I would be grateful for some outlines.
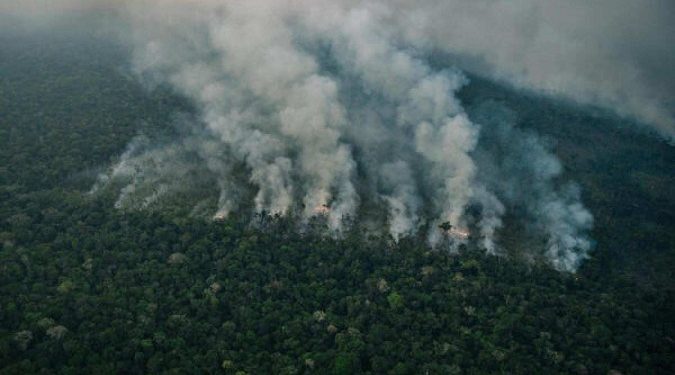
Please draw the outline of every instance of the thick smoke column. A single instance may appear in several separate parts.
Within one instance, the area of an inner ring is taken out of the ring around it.
[[[306,20],[313,21],[304,24],[311,34],[330,41],[338,63],[347,75],[359,78],[366,90],[380,95],[396,107],[396,124],[413,134],[415,151],[431,163],[430,178],[434,179],[433,204],[437,212],[437,223],[447,221],[454,226],[463,226],[462,216],[471,196],[474,165],[468,153],[474,148],[478,128],[468,120],[454,94],[465,82],[463,76],[456,72],[435,72],[420,59],[416,58],[402,48],[398,48],[392,34],[384,27],[382,13],[388,10],[375,6],[364,6],[355,8],[323,10],[310,8]],[[430,240],[433,245],[438,242],[439,231],[431,231]],[[403,212],[393,207],[389,210]],[[414,220],[412,216],[403,220]]]
[[[479,123],[474,122],[455,95],[469,81],[457,68],[435,69],[427,58],[434,50],[406,34],[391,7],[379,2],[277,1],[258,0],[239,2],[168,0],[158,6],[153,3],[134,3],[130,10],[133,27],[133,67],[140,78],[152,85],[168,85],[194,102],[199,111],[200,120],[185,121],[178,125],[191,130],[175,143],[152,146],[142,139],[135,140],[111,171],[101,178],[94,191],[116,185],[120,190],[118,208],[145,208],[174,193],[189,194],[190,189],[217,186],[218,204],[211,213],[216,219],[250,206],[255,212],[294,216],[305,222],[315,217],[324,217],[332,233],[338,236],[345,227],[345,219],[365,215],[361,203],[383,208],[389,234],[395,240],[417,234],[423,227],[429,244],[437,248],[459,249],[459,245],[479,246],[492,254],[500,253],[498,237],[504,213],[524,206],[530,225],[547,243],[542,253],[559,270],[575,270],[591,246],[584,232],[590,228],[591,216],[582,206],[576,188],[556,189],[554,182],[561,168],[534,135],[520,134],[508,123],[502,124],[478,110]],[[524,177],[530,179],[528,186],[521,186]],[[254,192],[250,199],[245,192],[252,188]]]
[[[293,33],[286,20],[289,8],[283,3],[236,2],[221,6],[202,6],[195,9],[186,4],[176,4],[163,14],[141,11],[137,13],[149,17],[138,22],[154,24],[163,17],[195,28],[169,38],[170,33],[160,32],[157,39],[147,39],[146,29],[140,32],[136,66],[141,74],[154,75],[169,82],[187,96],[194,99],[203,108],[205,121],[238,160],[244,161],[251,170],[251,182],[259,189],[254,203],[257,210],[282,215],[288,212],[299,190],[303,193],[304,214],[307,218],[324,207],[329,207],[328,216],[332,229],[339,230],[342,216],[353,215],[357,204],[356,191],[351,181],[354,167],[350,149],[338,139],[342,128],[346,126],[344,110],[337,99],[337,84],[330,77],[320,74],[315,58],[295,46]],[[297,154],[293,161],[288,154],[292,152]],[[302,186],[293,186],[299,180]]]

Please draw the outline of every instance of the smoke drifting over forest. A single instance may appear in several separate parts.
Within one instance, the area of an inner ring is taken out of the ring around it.
[[[133,6],[133,67],[140,78],[151,85],[167,84],[196,103],[201,115],[189,134],[175,144],[144,148],[138,139],[102,182],[126,180],[117,203],[120,207],[146,206],[175,190],[183,189],[194,162],[206,167],[220,190],[215,218],[246,208],[244,184],[254,188],[253,207],[256,212],[297,216],[303,223],[315,217],[325,217],[331,231],[337,235],[345,229],[345,218],[358,218],[360,205],[367,202],[385,211],[388,230],[394,240],[417,233],[422,227],[431,246],[453,248],[474,238],[489,252],[499,253],[496,236],[506,209],[517,207],[532,223],[532,227],[546,242],[546,255],[558,269],[574,270],[591,247],[586,233],[593,219],[580,202],[576,188],[557,188],[552,181],[562,172],[559,163],[533,135],[521,134],[509,123],[486,116],[489,143],[479,147],[482,126],[470,119],[455,94],[468,82],[464,74],[455,68],[438,70],[429,65],[425,43],[401,37],[401,28],[390,22],[391,10],[380,4],[345,5],[326,2],[173,2],[157,7]],[[243,180],[236,168],[245,170]]]
[[[506,214],[515,216],[544,244],[542,253],[557,269],[574,271],[591,249],[592,216],[582,203],[577,185],[561,182],[562,165],[536,135],[516,127],[516,116],[496,103],[484,103],[469,114],[456,95],[469,81],[463,71],[485,75],[511,84],[605,107],[648,123],[669,140],[675,136],[672,97],[675,88],[674,53],[666,49],[674,28],[665,17],[666,1],[638,7],[627,1],[599,1],[592,5],[572,2],[496,1],[357,2],[347,1],[169,1],[128,3],[114,6],[130,23],[133,72],[150,87],[167,85],[196,104],[200,117],[176,120],[182,135],[178,140],[156,144],[141,136],[130,143],[119,162],[100,178],[93,190],[119,188],[118,208],[145,208],[173,194],[189,194],[198,186],[216,187],[218,199],[213,209],[197,203],[195,210],[217,218],[245,210],[297,217],[301,223],[323,217],[335,236],[345,230],[346,218],[359,219],[365,205],[380,209],[393,240],[421,233],[433,247],[455,249],[462,243],[474,242],[491,253],[501,253],[498,236]],[[637,14],[646,22],[627,22]],[[449,63],[437,63],[439,52]],[[35,7],[22,10],[35,16]]]
[[[370,8],[380,22],[386,24],[391,37],[401,44],[413,47],[419,51],[439,51],[451,55],[462,69],[504,81],[516,86],[587,104],[598,105],[622,115],[634,118],[651,126],[664,137],[672,142],[675,136],[675,70],[675,49],[671,48],[675,35],[675,23],[671,22],[675,11],[675,3],[669,0],[642,2],[629,0],[563,1],[514,0],[510,1],[488,0],[463,1],[455,0],[335,1],[327,6],[303,0],[295,0],[272,4],[265,2],[254,6],[258,8],[271,7],[299,17],[316,16],[317,11],[329,18],[334,9]],[[136,12],[146,12],[145,16],[159,20],[164,31],[186,29],[191,33],[198,32],[187,25],[180,25],[174,14],[182,7],[194,13],[227,7],[231,1],[171,0],[150,1],[142,0],[25,0],[0,3],[0,14],[26,19],[30,27],[41,27],[60,17],[69,17],[76,13],[93,11],[119,14],[124,18]],[[125,28],[115,25],[116,31]]]

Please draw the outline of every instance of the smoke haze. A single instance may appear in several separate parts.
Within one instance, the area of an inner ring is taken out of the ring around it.
[[[395,17],[405,39],[413,43],[421,43],[463,59],[462,68],[510,83],[517,87],[530,89],[587,104],[599,105],[621,115],[628,116],[653,126],[656,131],[672,142],[675,138],[675,51],[672,42],[675,38],[675,3],[669,0],[635,1],[630,0],[558,1],[517,0],[513,1],[478,0],[474,1],[427,1],[419,2],[397,1]]]
[[[373,1],[359,2],[344,0],[322,7],[307,0],[261,3],[259,7],[282,9],[284,13],[309,13],[312,7],[327,16],[339,9],[369,6],[386,25],[397,40],[425,51],[441,51],[452,56],[462,69],[509,83],[515,86],[587,104],[597,105],[645,123],[672,142],[675,136],[675,51],[672,46],[675,35],[675,3],[669,0],[656,0],[641,2],[629,0],[563,1],[516,0],[512,1],[486,0],[467,1],[445,0],[408,1],[400,0],[385,2]],[[23,19],[32,27],[39,27],[53,19],[87,11],[118,14],[123,18],[137,12],[153,12],[168,27],[173,7],[213,9],[232,2],[185,0],[181,1],[109,0],[27,0],[18,2],[4,2],[0,4],[0,14]],[[312,14],[317,20],[325,16]]]
[[[500,254],[499,237],[504,215],[516,212],[544,245],[540,254],[559,270],[574,271],[592,248],[588,235],[593,219],[581,202],[579,188],[572,183],[560,184],[562,167],[536,135],[516,128],[516,116],[496,103],[485,103],[469,115],[456,95],[468,82],[465,71],[498,79],[520,87],[604,107],[647,123],[669,140],[675,136],[673,103],[675,54],[668,46],[674,31],[666,16],[673,7],[658,0],[642,7],[627,1],[572,2],[498,1],[353,2],[349,1],[188,1],[168,0],[157,2],[133,1],[114,6],[101,2],[101,9],[112,9],[131,25],[127,38],[133,51],[132,64],[136,76],[150,87],[166,84],[196,104],[200,118],[182,121],[177,126],[188,129],[175,143],[156,145],[141,137],[133,141],[112,170],[101,176],[93,191],[114,187],[119,190],[117,208],[146,208],[173,194],[189,194],[194,185],[217,187],[217,205],[208,214],[219,219],[249,206],[255,212],[297,217],[301,223],[322,217],[336,236],[345,229],[347,218],[358,218],[365,204],[378,206],[386,218],[386,229],[394,240],[421,233],[433,247],[455,250],[462,244],[474,243],[493,254]],[[30,18],[50,12],[30,2],[21,6],[3,6],[0,10]],[[441,51],[451,63],[440,69],[429,58]],[[82,1],[52,3],[53,10],[84,6]]]

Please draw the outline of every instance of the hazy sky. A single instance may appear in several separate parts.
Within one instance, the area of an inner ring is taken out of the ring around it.
[[[500,1],[489,0],[451,1],[413,2],[401,1],[396,14],[401,29],[412,39],[423,40],[441,50],[474,58],[483,64],[464,67],[517,85],[569,98],[585,103],[598,104],[624,115],[631,115],[651,124],[663,135],[672,140],[675,135],[675,24],[675,0],[596,0],[592,1],[576,0],[522,0]]]
[[[366,3],[379,10],[380,16],[388,19],[397,36],[418,47],[439,50],[458,56],[464,69],[508,82],[518,87],[531,89],[589,104],[596,104],[647,123],[671,141],[675,136],[675,21],[675,1],[669,0],[545,0],[443,0],[421,1],[395,0],[391,1],[335,1],[336,9]],[[136,6],[163,8],[189,3],[195,6],[218,3],[213,0],[160,0],[154,1],[132,0],[24,0],[0,2],[0,12],[28,20],[29,25],[42,26],[59,17],[79,11],[108,9],[117,10],[124,16],[139,10]],[[309,0],[275,2],[299,11],[311,4]]]

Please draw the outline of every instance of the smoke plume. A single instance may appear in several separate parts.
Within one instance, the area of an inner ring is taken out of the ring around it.
[[[503,254],[499,239],[505,214],[519,215],[534,238],[542,239],[539,254],[560,270],[575,271],[592,246],[587,235],[593,218],[581,203],[579,189],[573,184],[559,186],[561,165],[536,135],[515,128],[516,116],[492,102],[467,111],[455,94],[470,82],[462,72],[462,58],[442,68],[430,64],[429,57],[440,49],[463,54],[462,45],[446,35],[457,22],[457,34],[473,32],[460,17],[474,10],[443,3],[426,2],[421,5],[395,7],[385,2],[277,1],[191,1],[165,0],[160,3],[134,2],[127,4],[131,25],[132,65],[137,76],[151,87],[164,84],[193,101],[200,117],[176,122],[182,135],[175,141],[156,144],[143,137],[136,138],[108,173],[102,175],[92,192],[111,188],[119,192],[116,206],[123,209],[145,209],[173,196],[195,197],[195,212],[207,212],[216,219],[249,209],[254,212],[298,218],[299,224],[322,218],[335,236],[362,218],[377,216],[394,242],[409,236],[423,236],[431,246],[455,251],[462,246],[477,246],[492,254]],[[441,22],[437,10],[442,10],[449,18]]]

